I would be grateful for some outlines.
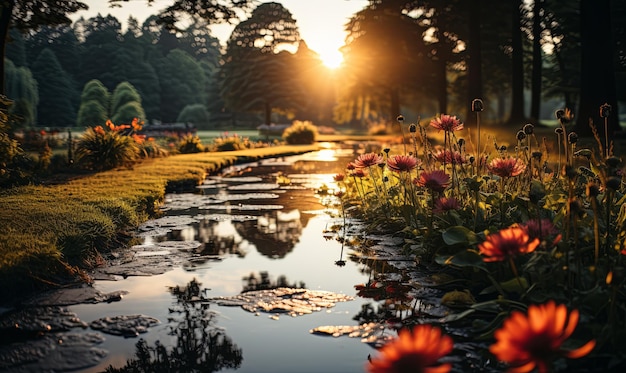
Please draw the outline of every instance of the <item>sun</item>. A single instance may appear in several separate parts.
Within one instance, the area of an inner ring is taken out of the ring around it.
[[[327,67],[331,69],[336,69],[340,67],[343,61],[343,56],[338,50],[334,50],[330,49],[330,50],[319,51],[319,56],[323,64]]]

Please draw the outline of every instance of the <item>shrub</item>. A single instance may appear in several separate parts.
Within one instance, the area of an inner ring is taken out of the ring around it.
[[[99,171],[110,169],[129,164],[137,159],[139,152],[139,147],[132,137],[124,135],[116,131],[105,131],[102,126],[89,127],[78,142],[77,147],[76,154],[79,164],[84,167],[92,170]]]
[[[197,128],[201,128],[207,126],[209,121],[209,113],[205,105],[199,104],[194,104],[185,106],[178,116],[177,122],[186,123],[191,123]]]
[[[187,134],[180,139],[178,143],[177,148],[179,152],[184,154],[197,153],[203,152],[205,148],[200,139],[197,135]]]
[[[294,145],[311,144],[315,142],[318,132],[317,127],[308,121],[294,121],[293,124],[284,131],[282,136],[285,141],[289,144]]]

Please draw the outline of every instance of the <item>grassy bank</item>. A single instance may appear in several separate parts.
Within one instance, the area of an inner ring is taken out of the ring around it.
[[[102,263],[100,253],[127,241],[124,231],[157,214],[166,191],[192,188],[202,182],[206,176],[230,165],[281,155],[298,154],[318,149],[318,145],[302,146],[289,145],[229,152],[186,154],[142,161],[131,168],[123,168],[79,177],[49,184],[25,186],[0,192],[0,226],[4,227],[0,235],[0,281],[4,286],[0,287],[0,295],[3,301],[44,287],[65,284],[69,281],[83,281],[88,280],[83,269]]]

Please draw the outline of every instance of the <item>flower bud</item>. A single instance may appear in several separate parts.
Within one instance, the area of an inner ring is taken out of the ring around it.
[[[611,105],[610,105],[607,103],[606,103],[600,106],[600,117],[605,118],[609,117],[611,112]]]
[[[521,130],[517,132],[516,137],[518,141],[521,141],[525,139],[526,137],[526,133],[523,131]]]
[[[417,128],[416,124],[413,123],[409,125],[409,132],[414,133],[417,131]]]
[[[481,99],[474,99],[472,102],[471,107],[471,111],[474,112],[482,112],[484,109],[483,103]]]
[[[402,123],[404,122],[404,118],[403,115],[398,115],[397,118],[397,122]]]
[[[531,124],[525,124],[523,128],[524,133],[528,135],[533,134],[534,130],[534,126]]]
[[[578,140],[578,135],[574,132],[570,132],[568,136],[568,142],[571,144],[576,144]]]

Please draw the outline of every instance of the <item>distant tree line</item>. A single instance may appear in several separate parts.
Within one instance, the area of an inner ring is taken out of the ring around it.
[[[617,0],[511,0],[371,0],[347,22],[343,69],[333,73],[323,66],[318,55],[307,47],[290,12],[277,2],[262,3],[254,9],[249,2],[241,2],[249,17],[238,23],[223,49],[207,28],[219,15],[222,19],[234,16],[212,6],[216,1],[198,0],[189,2],[177,1],[169,8],[140,24],[132,16],[124,33],[118,20],[108,15],[79,20],[71,25],[49,21],[53,25],[10,30],[10,42],[6,46],[6,94],[15,101],[12,111],[19,116],[22,126],[48,126],[87,125],[104,117],[126,121],[130,115],[141,116],[148,122],[191,122],[204,127],[248,125],[295,119],[322,124],[391,121],[400,113],[435,113],[456,112],[471,121],[469,102],[478,97],[486,101],[486,116],[509,123],[539,122],[545,99],[556,98],[575,112],[580,133],[589,133],[589,120],[599,121],[598,107],[605,102],[612,106],[611,129],[617,130],[618,101],[626,102],[626,6]],[[202,3],[202,12],[191,6]],[[191,15],[181,22],[181,14]]]

